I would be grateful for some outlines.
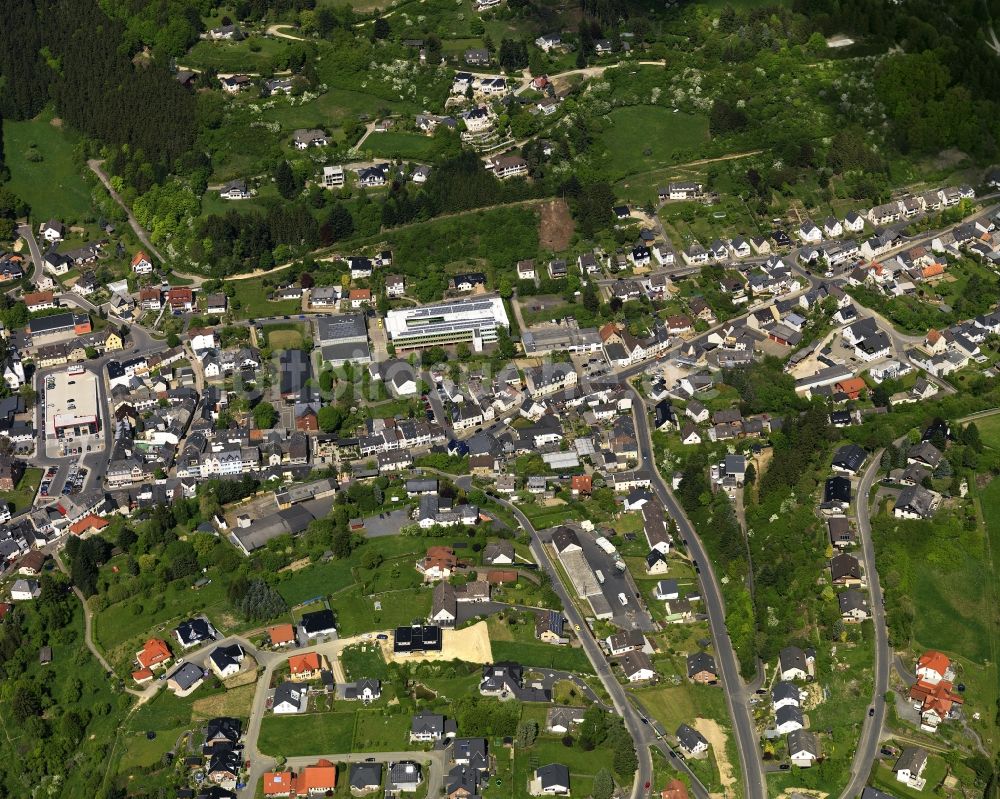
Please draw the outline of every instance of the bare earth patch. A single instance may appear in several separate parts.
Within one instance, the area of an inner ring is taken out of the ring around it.
[[[569,246],[574,229],[574,225],[567,202],[562,199],[555,199],[542,204],[540,208],[539,235],[539,241],[542,248],[556,252],[564,250]]]
[[[306,557],[295,561],[280,569],[279,572],[294,572],[304,568],[309,565],[311,562],[310,558]]]
[[[720,780],[726,796],[733,795],[732,788],[735,784],[732,767],[728,759],[726,748],[727,737],[717,722],[711,719],[696,718],[691,725],[706,738],[712,748],[718,767]]]
[[[57,117],[53,117],[50,121],[50,125],[57,128],[61,128],[63,124],[62,118]]]
[[[488,629],[486,621],[481,621],[476,624],[460,630],[443,630],[442,652],[430,652],[396,657],[390,640],[381,641],[383,653],[387,662],[444,661],[456,659],[472,663],[492,663],[493,659]]]

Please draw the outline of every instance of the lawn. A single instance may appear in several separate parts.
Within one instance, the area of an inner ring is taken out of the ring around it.
[[[728,715],[723,690],[719,687],[697,685],[685,680],[682,684],[675,686],[661,686],[635,691],[636,695],[651,716],[663,724],[671,734],[681,722],[691,724],[692,719],[700,717],[719,721],[725,728],[729,726]]]
[[[398,713],[390,714],[371,709],[358,713],[352,751],[358,752],[377,751],[405,751],[412,748],[409,742],[409,733],[411,722],[411,715]]]
[[[513,796],[519,799],[527,796],[526,786],[536,768],[549,763],[560,763],[566,765],[569,770],[573,795],[584,797],[590,795],[593,787],[593,776],[604,767],[611,770],[613,754],[611,749],[606,747],[586,751],[576,746],[566,747],[559,738],[544,736],[538,739],[530,749],[517,749],[514,756],[512,782],[512,794],[509,788],[497,792],[495,796]]]
[[[268,346],[272,351],[283,349],[301,349],[306,336],[306,327],[305,323],[284,322],[265,326],[264,331],[267,337]]]
[[[251,318],[280,316],[298,313],[301,309],[301,302],[297,300],[291,300],[271,301],[268,297],[270,289],[264,287],[260,278],[230,281],[235,290],[235,299],[239,304],[239,309],[234,308],[234,304],[231,300],[231,307],[236,315],[242,318]],[[276,276],[272,276],[272,280],[280,280],[280,273]]]
[[[368,137],[363,145],[364,150],[370,152],[377,157],[411,159],[420,160],[429,158],[435,150],[435,142],[433,138],[420,134],[401,131],[400,132],[374,133]]]
[[[280,38],[266,38],[251,36],[241,42],[213,41],[201,40],[184,56],[180,59],[184,66],[200,69],[213,69],[220,73],[243,72],[258,72],[270,70],[272,58],[287,49],[294,42]]]
[[[561,524],[568,520],[580,520],[587,517],[579,506],[567,504],[548,507],[532,504],[525,504],[520,507],[536,529],[544,529]]]
[[[1000,449],[1000,411],[996,414],[973,420],[980,433],[981,439],[984,445],[994,449]]]
[[[419,537],[387,536],[369,540],[353,552],[350,558],[319,562],[301,570],[282,573],[278,589],[289,605],[295,605],[313,597],[334,595],[350,586],[365,584],[364,594],[368,594],[416,586],[421,584],[420,576],[414,567],[417,555],[424,552],[428,544],[427,540]],[[384,561],[374,572],[362,569],[360,565],[364,553],[371,550],[381,554]],[[356,614],[353,609],[343,607],[352,600],[349,596],[334,599],[334,605],[338,613]],[[416,581],[401,585],[399,580],[413,581],[412,575],[416,575]]]
[[[341,654],[341,662],[348,680],[354,681],[362,679],[388,679],[388,670],[380,647],[373,641],[371,644],[361,644],[349,647],[343,650]]]
[[[373,600],[367,596],[359,596],[353,592],[333,597],[333,602],[337,611],[340,634],[344,636],[390,628],[411,623],[416,619],[426,618],[430,613],[432,597],[430,588],[422,588],[382,593],[377,594],[377,599],[381,604],[381,610],[375,610]]]
[[[0,492],[0,501],[13,505],[12,513],[17,514],[31,507],[40,484],[43,473],[41,468],[26,468],[14,490],[9,492]]]
[[[76,145],[76,137],[68,132],[59,124],[53,124],[54,116],[51,109],[47,109],[33,119],[19,122],[5,121],[3,126],[4,150],[11,177],[7,187],[30,205],[32,220],[41,220],[53,217],[68,223],[78,221],[91,211],[91,189],[81,175],[83,167],[75,160],[73,152]]]
[[[625,176],[660,168],[678,160],[682,154],[709,139],[707,118],[679,112],[675,113],[670,109],[657,106],[630,106],[614,109],[608,116],[610,122],[601,137],[606,150],[605,164],[610,177],[615,180]]]
[[[566,646],[558,646],[544,643],[507,641],[491,641],[492,654],[497,662],[508,660],[518,662],[527,667],[549,668],[586,674],[594,674],[593,668],[583,650]]]
[[[258,744],[259,749],[266,753],[288,757],[351,752],[354,736],[356,712],[343,713],[309,713],[302,715],[276,716],[272,714],[266,715],[262,722]]]
[[[872,773],[872,785],[900,799],[919,799],[928,795],[936,794],[948,772],[948,765],[942,757],[932,753],[928,758],[922,777],[927,781],[923,791],[916,791],[898,782],[888,764],[880,764],[875,767]]]

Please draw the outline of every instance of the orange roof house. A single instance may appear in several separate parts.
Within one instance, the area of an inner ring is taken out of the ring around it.
[[[921,679],[911,687],[909,695],[915,706],[920,710],[924,727],[936,727],[938,722],[948,717],[954,706],[964,704],[964,698],[952,692],[952,683],[944,679],[935,684]]]
[[[319,759],[315,765],[305,767],[299,772],[297,789],[300,795],[314,795],[336,790],[336,766],[326,759]]]
[[[574,475],[571,480],[571,486],[572,492],[576,494],[589,495],[592,493],[592,475]]]
[[[429,546],[422,563],[424,572],[449,572],[457,567],[457,560],[454,551],[450,546]]]
[[[278,772],[268,772],[264,774],[263,781],[263,792],[265,797],[282,797],[297,796],[297,782],[295,773],[289,770]]]
[[[371,289],[351,289],[349,293],[349,299],[352,303],[357,302],[366,302],[371,300]]]
[[[145,643],[142,648],[136,655],[136,660],[143,669],[152,669],[164,666],[171,660],[172,654],[168,646],[164,640],[157,638],[150,638]]]
[[[296,639],[294,628],[292,624],[280,624],[268,628],[267,632],[273,646],[284,646],[293,643]]]
[[[673,779],[668,783],[666,787],[661,793],[661,799],[688,799],[688,793],[685,785],[680,779]]]
[[[945,273],[945,267],[939,263],[933,263],[922,268],[921,274],[924,279],[940,276]]]
[[[602,342],[607,343],[617,337],[620,338],[620,332],[622,328],[615,322],[608,322],[599,329],[599,335],[602,340]]]
[[[308,679],[319,672],[322,667],[322,664],[319,653],[314,652],[303,654],[290,657],[288,661],[292,679]]]
[[[152,680],[154,676],[152,671],[148,668],[144,668],[131,673],[132,678],[137,684],[142,685]]]
[[[947,655],[939,651],[931,650],[921,655],[917,662],[916,674],[919,680],[932,684],[936,684],[947,677],[950,671],[951,663]]]
[[[110,524],[107,520],[95,514],[88,514],[87,516],[70,526],[70,532],[78,536],[83,536],[91,532],[98,532]]]
[[[865,381],[861,378],[851,378],[836,383],[834,387],[835,392],[847,394],[849,398],[853,400],[858,398],[861,392],[867,388]]]

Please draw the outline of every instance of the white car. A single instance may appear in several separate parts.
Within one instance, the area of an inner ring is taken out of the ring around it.
[[[628,599],[625,593],[619,593],[618,598],[620,602],[623,606],[628,606]]]

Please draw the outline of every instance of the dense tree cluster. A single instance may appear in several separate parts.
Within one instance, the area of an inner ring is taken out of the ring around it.
[[[263,580],[259,579],[249,580],[242,576],[238,576],[229,585],[227,589],[227,596],[230,602],[245,619],[252,622],[263,622],[277,617],[288,610],[287,604],[278,591]]]
[[[172,168],[175,160],[191,148],[196,134],[195,98],[174,79],[163,60],[137,59],[133,62],[122,21],[108,18],[97,0],[80,0],[69,13],[59,0],[27,0],[15,4],[0,31],[0,74],[4,78],[0,90],[0,107],[6,117],[21,119],[32,117],[52,98],[59,115],[73,127],[108,144],[127,147],[139,159],[150,164],[161,179]]]

